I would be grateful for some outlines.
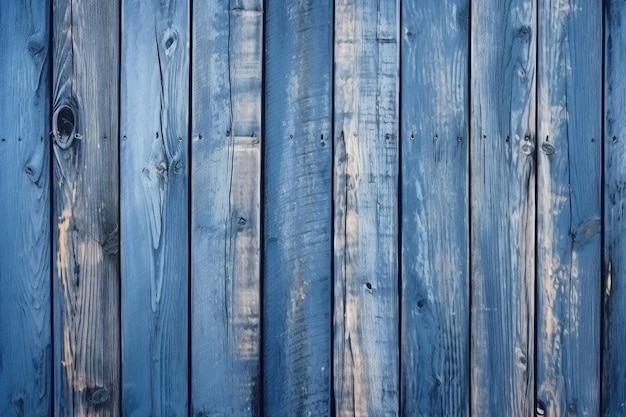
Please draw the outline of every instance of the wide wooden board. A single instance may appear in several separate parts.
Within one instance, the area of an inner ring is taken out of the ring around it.
[[[468,55],[469,18],[469,0],[402,1],[402,89],[401,93],[402,147],[402,224],[401,415],[424,416],[444,415],[451,416],[467,416],[469,411],[469,182],[469,110]]]
[[[397,416],[399,395],[398,378],[399,369],[398,298],[398,122],[399,52],[398,31],[399,27],[398,2],[336,0],[335,4],[334,27],[334,191],[334,287],[333,350],[335,412],[337,416]]]

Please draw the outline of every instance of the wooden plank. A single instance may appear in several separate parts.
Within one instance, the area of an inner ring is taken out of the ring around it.
[[[602,382],[601,415],[608,417],[626,415],[626,358],[623,353],[626,342],[626,279],[626,218],[623,213],[626,206],[626,129],[626,79],[624,70],[626,66],[626,26],[622,25],[626,17],[626,5],[623,1],[614,0],[606,2],[604,18],[604,64],[604,205],[603,276],[604,300],[603,319],[604,329],[602,349]]]
[[[125,416],[187,416],[188,385],[188,168],[189,38],[189,0],[152,1],[124,0],[122,4],[121,99],[120,126],[122,138],[120,151],[121,189],[122,367],[123,412]]]
[[[398,37],[399,25],[398,2],[337,0],[335,4],[334,77],[334,242],[334,387],[336,416],[398,416],[398,399],[399,345],[398,322],[398,138]]]
[[[0,416],[48,416],[51,412],[51,366],[50,227],[50,168],[49,164],[50,98],[50,4],[42,0],[0,3],[0,26],[4,32],[0,49],[0,186],[0,237],[0,253],[2,257],[0,265]]]
[[[537,408],[549,416],[567,413],[586,415],[597,414],[599,409],[600,344],[600,299],[601,159],[600,135],[602,131],[601,112],[602,49],[601,4],[592,1],[556,3],[547,0],[540,2],[540,29],[538,86],[539,104],[538,135],[541,149],[538,159],[538,287],[537,314],[538,330],[537,365]]]
[[[470,117],[471,255],[471,414],[495,416],[534,416],[534,321],[536,182],[535,157],[535,100],[536,2],[532,0],[505,1],[471,2],[471,84]]]
[[[402,205],[402,238],[401,415],[424,416],[467,416],[469,412],[469,294],[468,103],[468,54],[469,0],[440,1],[436,0],[421,1],[413,0],[402,3]]]
[[[262,0],[249,0],[236,2],[203,0],[193,2],[192,125],[192,248],[192,407],[194,416],[252,416],[260,413],[260,275],[261,271],[260,236],[262,49],[263,5]]]
[[[53,55],[54,104],[52,117],[54,190],[54,219],[56,223],[53,242],[54,274],[53,290],[54,306],[54,413],[59,416],[118,416],[120,410],[119,245],[118,136],[119,6],[117,2],[103,2],[95,0],[54,0],[53,5],[54,50]]]
[[[574,415],[599,415],[601,278],[600,261],[602,145],[600,141],[602,130],[602,6],[598,1],[569,1],[541,0],[539,4],[538,93],[538,156],[537,211],[537,412],[547,416]]]
[[[264,337],[264,415],[279,416],[329,416],[331,412],[331,273],[332,265],[331,242],[332,190],[331,82],[332,60],[332,0],[306,0],[295,2],[268,0],[266,4],[265,85],[265,166],[264,299],[263,315]]]

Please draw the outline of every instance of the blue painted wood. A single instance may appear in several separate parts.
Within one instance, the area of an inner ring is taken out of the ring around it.
[[[600,140],[602,133],[602,4],[596,1],[566,1],[540,0],[539,5],[538,90],[538,151],[537,226],[537,411],[546,416],[577,415],[598,415],[600,391],[600,337],[601,281],[600,260],[602,146]]]
[[[535,220],[536,213],[535,200],[535,57],[537,33],[536,18],[537,8],[534,0],[515,0],[506,2],[492,0],[471,3],[471,67],[470,136],[471,288],[471,414],[485,416],[530,416],[535,414],[534,393],[534,360]]]
[[[402,7],[402,272],[401,415],[422,416],[467,416],[469,411],[469,295],[468,104],[468,52],[469,2],[465,0],[403,1]]]
[[[192,353],[191,384],[193,416],[254,416],[260,413],[260,349],[261,199],[261,126],[263,2],[259,0],[240,1],[193,1],[192,141],[192,265]]]
[[[604,257],[603,275],[604,299],[603,321],[604,329],[603,347],[601,415],[605,417],[614,417],[626,415],[626,358],[623,353],[626,345],[626,277],[626,219],[624,212],[626,205],[626,140],[626,116],[624,112],[626,105],[626,27],[624,23],[626,16],[626,4],[622,1],[606,1],[604,20],[605,71],[604,98],[604,188],[605,194],[603,219],[604,233],[603,249]]]
[[[334,298],[334,388],[335,410],[337,416],[397,416],[399,411],[398,401],[399,345],[398,322],[399,318],[398,279],[398,85],[399,60],[398,41],[399,23],[398,2],[337,0],[335,4],[334,71]]]
[[[274,416],[331,416],[331,290],[332,141],[331,130],[332,2],[328,0],[306,0],[295,2],[268,0],[266,4],[265,83],[265,161],[264,302],[263,306],[264,362],[264,414]]]
[[[27,416],[48,416],[51,411],[51,366],[50,221],[50,187],[49,146],[51,85],[50,80],[50,4],[45,1],[34,0],[21,2],[0,2],[0,23],[3,33],[0,51],[0,185],[0,253],[2,257],[0,263],[0,415],[8,417]]]
[[[124,0],[122,4],[122,32],[120,126],[122,138],[120,147],[121,195],[121,220],[122,384],[124,416],[187,416],[188,379],[188,139],[189,65],[189,8],[187,0],[156,1]]]
[[[53,0],[53,112],[52,117],[53,155],[54,237],[53,241],[54,395],[54,416],[118,416],[120,412],[119,242],[118,136],[119,48],[120,11],[118,2],[102,2],[95,0]]]

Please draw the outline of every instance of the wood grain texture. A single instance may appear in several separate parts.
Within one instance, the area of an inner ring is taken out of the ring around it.
[[[471,415],[504,416],[534,416],[534,325],[536,181],[535,164],[535,72],[537,30],[536,23],[536,3],[532,0],[507,1],[471,2],[471,85],[470,118],[471,250]]]
[[[120,126],[122,138],[120,151],[121,189],[120,201],[121,205],[122,363],[123,416],[187,416],[188,382],[188,172],[189,35],[189,8],[187,0],[154,1],[124,0],[122,5],[121,98]]]
[[[260,413],[260,289],[261,255],[260,251],[261,129],[263,2],[259,0],[204,1],[193,2],[192,125],[193,132],[192,151],[192,383],[191,387],[193,416],[254,416]]]
[[[626,358],[623,353],[626,341],[626,259],[626,171],[626,116],[623,112],[626,107],[626,36],[626,3],[619,0],[606,1],[604,20],[605,63],[604,86],[604,214],[603,222],[604,230],[603,250],[604,256],[604,314],[603,318],[604,332],[603,347],[601,415],[605,417],[618,417],[626,414]]]
[[[334,73],[334,272],[334,389],[336,416],[398,416],[398,373],[399,369],[398,298],[398,80],[399,67],[398,40],[399,18],[397,2],[337,0],[335,4]]]
[[[268,0],[266,4],[265,107],[265,209],[264,300],[263,315],[264,339],[264,414],[270,416],[331,416],[331,335],[332,255],[331,251],[332,181],[331,91],[332,65],[332,2],[328,0],[306,0],[295,2]]]
[[[0,262],[0,415],[8,417],[29,416],[48,416],[51,412],[51,355],[50,232],[50,148],[49,125],[51,88],[50,71],[50,4],[45,1],[34,0],[30,1],[0,3],[0,23],[3,33],[0,51],[0,178],[0,252],[2,258]]]
[[[119,239],[118,139],[119,43],[120,12],[118,3],[92,0],[54,0],[53,5],[54,50],[53,55],[54,106],[52,116],[54,189],[54,218],[56,225],[53,242],[54,347],[54,416],[119,416],[120,410]]]
[[[595,1],[565,1],[539,0],[538,104],[538,136],[540,147],[538,156],[537,339],[537,409],[546,416],[577,415],[597,415],[599,411],[600,357],[600,256],[602,147],[600,140],[602,132],[602,5]]]
[[[468,50],[469,2],[465,0],[403,1],[402,9],[402,234],[401,415],[422,416],[467,416],[469,411],[469,296],[468,103]]]

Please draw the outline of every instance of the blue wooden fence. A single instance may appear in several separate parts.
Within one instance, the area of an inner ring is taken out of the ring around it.
[[[0,4],[0,417],[58,416],[626,416],[626,24],[625,0],[14,0]]]

